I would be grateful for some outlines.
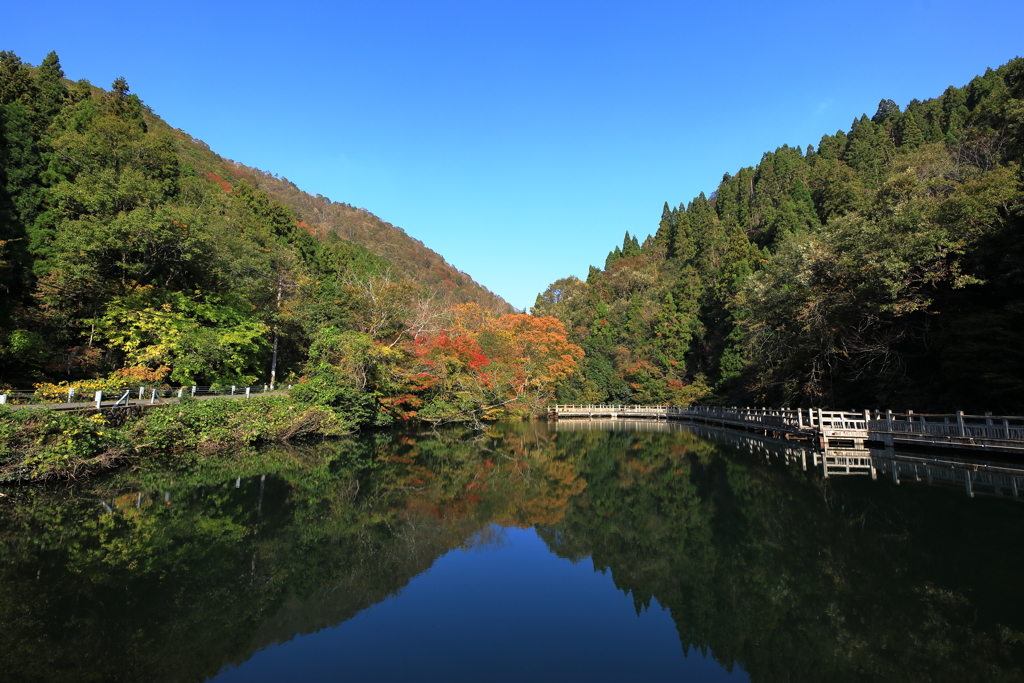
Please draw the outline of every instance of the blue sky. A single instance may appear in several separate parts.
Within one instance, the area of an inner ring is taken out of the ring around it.
[[[889,97],[903,107],[912,98],[926,99],[1023,53],[1024,2],[1015,1],[856,3],[770,3],[421,1],[246,3],[55,2],[7,4],[0,16],[0,46],[35,64],[55,49],[68,76],[106,87],[119,76],[169,123],[203,140],[222,156],[286,177],[305,190],[359,206],[404,229],[518,308],[526,308],[553,280],[599,265],[627,230],[642,237],[655,231],[664,201],[675,205],[714,190],[723,173],[757,163],[765,150],[816,143]]]

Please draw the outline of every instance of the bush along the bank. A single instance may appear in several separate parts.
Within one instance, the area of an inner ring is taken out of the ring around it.
[[[39,481],[81,478],[130,463],[184,464],[199,455],[262,443],[281,442],[306,436],[335,436],[352,432],[356,425],[350,417],[325,407],[292,401],[289,397],[275,396],[238,400],[184,400],[180,403],[153,409],[117,428],[111,427],[101,413],[87,415],[43,409],[0,412],[0,481]]]
[[[121,433],[109,426],[101,414],[87,416],[77,413],[52,411],[47,409],[14,411],[5,408],[0,414],[0,481],[41,481],[49,479],[70,479],[109,469],[127,461]]]
[[[268,442],[276,442],[309,435],[341,435],[351,431],[355,424],[338,413],[324,407],[299,403],[281,395],[240,400],[187,400],[160,410],[153,410],[125,426],[125,436],[134,447],[149,452],[184,451],[209,451]]]

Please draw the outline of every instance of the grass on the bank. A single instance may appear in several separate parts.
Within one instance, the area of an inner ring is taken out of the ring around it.
[[[89,415],[43,409],[14,411],[9,409],[0,410],[0,481],[38,481],[81,478],[129,463],[156,461],[168,463],[200,453],[270,442],[280,442],[307,435],[338,435],[351,432],[351,425],[331,409],[298,403],[287,397],[276,396],[236,400],[185,400],[180,403],[153,409],[117,428],[111,427],[99,412]]]

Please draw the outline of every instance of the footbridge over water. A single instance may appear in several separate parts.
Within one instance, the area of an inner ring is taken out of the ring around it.
[[[805,440],[820,448],[846,446],[861,450],[869,442],[889,446],[920,446],[1024,455],[1024,416],[966,415],[962,412],[951,414],[916,414],[912,411],[901,413],[876,410],[848,411],[817,408],[778,408],[693,406],[580,405],[555,405],[548,408],[549,420],[673,420],[743,430],[791,440]]]

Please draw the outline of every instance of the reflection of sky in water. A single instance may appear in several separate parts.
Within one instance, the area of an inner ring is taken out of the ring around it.
[[[666,681],[749,680],[746,673],[735,667],[732,677],[712,659],[693,651],[685,658],[672,617],[653,600],[650,608],[637,617],[632,599],[614,587],[611,574],[595,573],[589,560],[574,564],[551,553],[533,530],[510,529],[496,530],[497,537],[485,535],[472,551],[453,550],[438,560],[429,571],[413,579],[401,593],[337,626],[261,651],[237,668],[224,671],[216,681],[569,681]]]

